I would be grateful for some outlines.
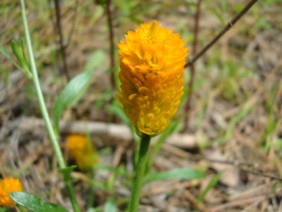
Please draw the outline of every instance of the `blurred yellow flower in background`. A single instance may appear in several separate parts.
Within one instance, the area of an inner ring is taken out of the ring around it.
[[[85,135],[73,134],[72,134],[67,137],[66,142],[66,147],[67,151],[75,161],[79,168],[83,170],[91,169],[93,165],[95,165],[98,161],[98,156],[96,150],[88,140],[88,139]]]
[[[134,31],[129,31],[125,38],[127,40],[119,42],[120,70],[119,76],[121,83],[121,92],[117,95],[124,108],[125,112],[136,128],[139,133],[153,136],[162,132],[168,125],[172,117],[177,111],[183,92],[183,80],[184,67],[188,53],[188,49],[184,47],[185,43],[180,37],[179,33],[173,33],[171,30],[161,26],[155,21],[142,24]]]
[[[0,181],[0,206],[6,206],[4,207],[14,206],[17,204],[10,198],[9,193],[12,192],[18,192],[23,191],[23,187],[21,181],[17,178],[5,178]]]

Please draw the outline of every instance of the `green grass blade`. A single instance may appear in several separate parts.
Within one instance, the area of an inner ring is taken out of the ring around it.
[[[158,173],[149,174],[145,177],[143,182],[146,183],[148,183],[159,180],[173,180],[177,179],[181,180],[196,179],[200,179],[204,177],[205,175],[206,174],[202,171],[192,169],[188,168],[178,168],[180,169],[175,169]]]
[[[220,172],[214,176],[211,180],[207,186],[204,190],[203,193],[202,191],[198,198],[198,201],[201,202],[203,201],[206,195],[218,182],[219,181],[222,174],[222,172]]]

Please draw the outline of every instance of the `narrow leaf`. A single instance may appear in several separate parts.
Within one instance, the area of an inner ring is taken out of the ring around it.
[[[53,114],[53,118],[55,130],[58,132],[59,126],[59,121],[60,117],[66,109],[70,106],[75,104],[83,95],[86,91],[90,84],[92,80],[92,73],[91,71],[87,71],[80,74],[71,80],[66,86],[62,92],[61,92],[54,105]]]
[[[105,55],[103,51],[95,51],[90,57],[90,58],[84,68],[85,71],[78,75],[69,82],[60,94],[56,101],[54,105],[53,112],[53,118],[55,130],[58,132],[59,125],[59,121],[60,117],[67,108],[75,104],[83,95],[86,91],[90,84],[92,80],[93,74],[93,69],[100,66],[104,63],[105,59]]]
[[[7,52],[3,47],[0,47],[0,53],[2,53],[14,66],[25,74],[26,74],[28,78],[31,78],[32,76],[30,72],[26,73],[26,71],[20,66],[22,65],[20,65],[14,60],[13,59]]]
[[[201,171],[188,168],[179,168],[181,169],[176,169],[162,172],[158,173],[148,174],[144,179],[144,183],[147,183],[159,180],[165,180],[182,179],[187,179],[185,180],[192,179],[200,179],[204,177],[205,175],[205,173]]]
[[[202,202],[204,199],[206,195],[217,183],[219,181],[222,174],[222,172],[220,172],[214,176],[209,183],[202,193],[199,195],[198,200],[198,201]]]
[[[21,69],[25,75],[26,74],[29,78],[30,77],[32,76],[30,71],[29,69],[29,65],[25,55],[24,48],[24,40],[22,39],[18,39],[20,40],[12,40],[10,44],[13,52],[16,57],[22,68]]]
[[[107,111],[113,114],[118,116],[123,122],[124,123],[127,125],[130,125],[130,121],[126,115],[122,107],[119,103],[115,102],[114,103],[108,106],[107,107]]]
[[[67,210],[61,206],[57,205],[53,203],[44,201],[38,197],[34,195],[29,194],[24,192],[14,192],[10,193],[11,198],[19,205],[31,211],[38,212],[38,211],[43,212],[67,212]]]
[[[90,57],[87,62],[84,68],[84,71],[93,71],[93,69],[101,66],[105,61],[105,53],[102,51],[95,51]]]

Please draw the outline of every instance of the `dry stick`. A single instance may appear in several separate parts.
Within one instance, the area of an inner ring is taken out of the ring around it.
[[[55,8],[56,22],[56,26],[59,37],[60,51],[62,57],[63,63],[63,72],[68,80],[70,80],[70,76],[68,72],[68,69],[66,61],[66,53],[65,51],[66,47],[64,45],[63,40],[63,36],[61,24],[61,20],[60,9],[59,0],[54,0]]]
[[[213,159],[205,158],[203,159],[211,162],[224,164],[234,166],[241,170],[242,171],[249,174],[255,175],[260,177],[269,178],[273,180],[282,181],[282,179],[281,177],[266,173],[262,173],[264,172],[261,170],[251,170],[250,168],[248,169],[243,168],[242,166],[251,166],[254,164],[245,162],[229,161],[217,160]]]
[[[185,64],[185,68],[186,67],[190,66],[195,63],[197,59],[198,59],[211,47],[235,24],[255,3],[259,0],[251,0],[241,11],[238,15],[233,18],[216,36],[216,37],[209,42],[200,52]]]
[[[191,78],[189,82],[188,89],[189,87],[189,93],[187,102],[185,106],[186,117],[185,122],[185,126],[184,130],[187,130],[189,123],[189,115],[191,107],[191,101],[193,94],[193,89],[195,70],[194,63],[210,48],[231,28],[255,3],[259,0],[251,0],[230,22],[206,45],[201,51],[185,64],[185,67],[191,66]],[[196,35],[198,28],[197,29],[198,22],[197,24],[199,17],[196,15],[199,15],[199,12],[200,0],[198,0],[197,9],[197,11],[195,17],[195,26],[194,31],[195,37],[193,45],[192,53],[196,52],[197,33]]]
[[[110,79],[112,91],[114,91],[116,87],[115,82],[115,53],[114,38],[113,21],[112,19],[111,0],[106,0],[106,10],[107,18],[109,33],[110,51],[110,68],[111,72]],[[112,122],[116,122],[116,118],[118,118],[114,115],[113,114],[110,118]],[[114,101],[114,97],[113,96],[110,100],[110,104],[111,103]]]
[[[264,171],[258,170],[260,171],[254,170],[246,169],[239,167],[240,170],[246,173],[258,176],[260,177],[269,178],[273,180],[281,181],[282,183],[282,178],[277,176],[265,173],[262,172]]]
[[[195,64],[191,64],[190,78],[188,86],[188,98],[185,107],[185,113],[186,115],[184,123],[184,130],[188,130],[189,125],[189,121],[191,106],[191,101],[192,97],[195,72],[196,68],[194,65]],[[192,47],[192,54],[194,57],[197,51],[198,36],[199,32],[199,26],[200,10],[201,0],[198,0],[197,3],[196,7],[196,11],[194,19],[194,39]]]
[[[109,31],[110,50],[110,65],[112,73],[111,76],[111,82],[112,88],[114,91],[115,87],[115,75],[114,70],[115,66],[114,43],[114,35],[113,26],[112,17],[111,4],[111,0],[107,0],[106,3],[106,7],[107,19]]]
[[[260,194],[259,196],[251,197],[244,199],[237,200],[230,202],[225,203],[221,205],[210,208],[209,207],[209,211],[213,212],[222,211],[229,211],[226,209],[231,208],[232,208],[244,205],[249,205],[256,201],[261,201],[268,197],[267,194]]]
[[[124,125],[116,124],[101,122],[75,121],[68,121],[60,120],[60,133],[75,133],[82,134],[86,132],[96,136],[106,136],[121,139],[124,141],[132,141],[132,134],[128,126]],[[13,131],[19,128],[21,130],[25,132],[30,132],[36,130],[40,130],[44,129],[44,122],[42,119],[25,117],[20,117],[22,118],[12,121],[6,126],[7,130],[6,132]],[[172,145],[181,148],[195,148],[200,145],[198,140],[194,135],[184,134],[173,134],[168,137],[165,147],[167,145]],[[0,135],[0,140],[7,134],[5,133],[2,135]]]

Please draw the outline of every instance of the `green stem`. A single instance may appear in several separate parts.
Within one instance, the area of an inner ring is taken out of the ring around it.
[[[28,49],[28,54],[30,59],[30,63],[32,74],[32,78],[36,91],[42,114],[43,117],[54,149],[56,154],[59,165],[60,168],[64,168],[66,167],[61,150],[57,141],[57,139],[50,121],[49,115],[47,111],[44,98],[41,89],[40,83],[38,77],[37,71],[33,54],[30,36],[29,35],[29,31],[27,22],[25,9],[24,0],[20,0],[21,4],[23,22],[26,41]]]
[[[135,168],[135,175],[133,181],[133,190],[130,202],[129,209],[130,212],[136,212],[138,211],[139,199],[140,193],[142,186],[142,181],[143,179],[146,162],[147,157],[146,157],[150,142],[151,136],[143,134],[141,138],[140,148],[139,149],[137,166]]]
[[[38,76],[34,58],[32,49],[31,40],[29,34],[28,23],[27,23],[24,0],[20,0],[23,23],[26,41],[28,50],[28,54],[30,59],[30,63],[32,74],[32,78],[36,91],[43,118],[44,118],[45,124],[49,134],[50,138],[60,169],[65,169],[66,165],[55,133],[51,123],[42,92]],[[72,205],[74,211],[76,212],[80,211],[76,200],[74,194],[72,183],[70,179],[66,180],[64,176],[64,179],[69,195]]]

